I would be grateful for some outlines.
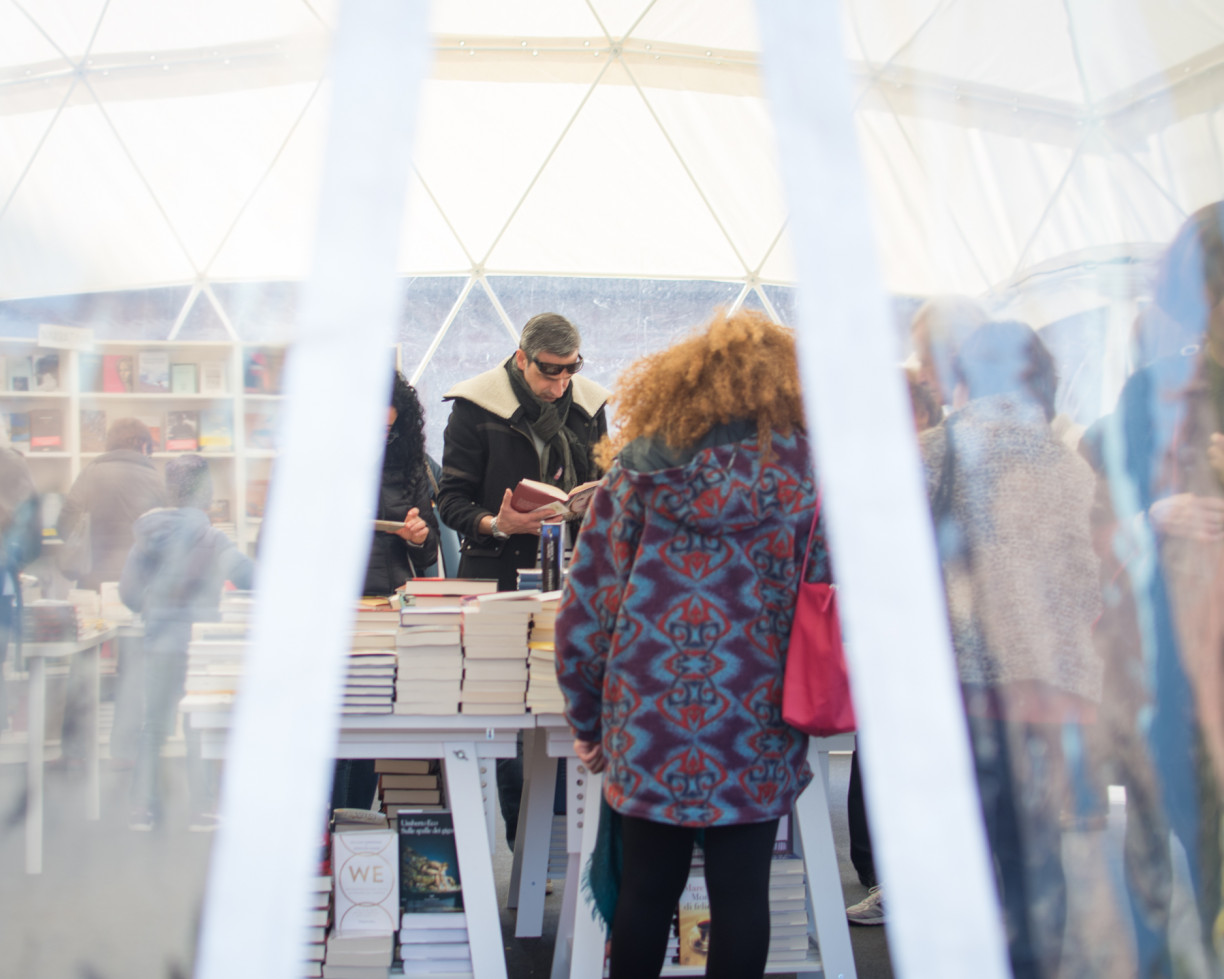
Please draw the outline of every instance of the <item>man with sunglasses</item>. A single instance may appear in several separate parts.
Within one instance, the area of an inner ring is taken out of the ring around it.
[[[578,373],[583,365],[580,333],[566,318],[553,312],[534,316],[523,329],[518,350],[496,367],[456,385],[443,398],[454,402],[444,435],[443,472],[437,496],[441,520],[463,537],[458,577],[497,579],[499,590],[515,590],[518,569],[536,566],[542,516],[517,512],[509,505],[513,489],[522,477],[537,480],[568,490],[601,474],[591,452],[607,430],[605,407],[609,391]],[[522,788],[522,757],[497,760],[498,793],[509,847],[514,848]]]

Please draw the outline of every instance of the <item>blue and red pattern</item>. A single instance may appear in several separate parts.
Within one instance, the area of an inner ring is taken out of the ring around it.
[[[782,680],[799,575],[817,495],[805,436],[797,431],[789,437],[774,433],[768,461],[753,439],[703,449],[685,466],[648,472],[633,471],[616,462],[595,495],[575,551],[557,625],[557,675],[567,701],[567,716],[578,738],[602,742],[608,766],[604,781],[606,801],[623,815],[694,827],[766,821],[787,813],[811,776],[806,760],[807,738],[781,721]],[[816,575],[827,573],[823,534],[812,550]]]

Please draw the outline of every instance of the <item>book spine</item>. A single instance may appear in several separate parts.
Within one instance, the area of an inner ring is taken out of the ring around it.
[[[542,573],[541,589],[548,592],[561,588],[561,564],[563,523],[545,523],[541,525],[540,558],[540,566]]]

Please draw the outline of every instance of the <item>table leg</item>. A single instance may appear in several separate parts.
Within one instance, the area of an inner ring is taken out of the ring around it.
[[[456,848],[464,897],[474,979],[506,979],[507,975],[490,849],[486,845],[486,831],[480,781],[480,760],[474,742],[446,742],[444,747],[446,785],[454,823]]]
[[[603,924],[595,916],[594,910],[583,901],[575,904],[570,979],[602,979],[606,938]],[[594,848],[599,822],[599,801],[602,793],[602,775],[589,773],[582,765],[572,765],[586,781],[586,805],[580,807],[585,810],[581,815],[582,840],[578,867],[585,867]],[[569,937],[558,931],[558,944]]]
[[[27,745],[26,869],[28,874],[42,873],[43,810],[44,806],[44,746],[46,715],[46,689],[45,660],[40,657],[28,657],[27,661],[29,681],[27,715],[28,740]]]
[[[84,678],[88,688],[88,720],[85,734],[86,740],[86,819],[97,821],[100,817],[100,777],[99,773],[100,709],[100,647],[96,645],[81,654],[83,660]]]
[[[579,852],[572,852],[568,854],[565,886],[554,948],[550,979],[566,979],[570,974],[573,950],[572,943],[576,913],[579,899],[581,866]]]
[[[551,843],[557,760],[548,756],[546,732],[540,731],[527,731],[525,745],[524,819],[520,819],[520,827],[516,842],[514,873],[510,879],[511,897],[518,899],[511,907],[518,906],[515,935],[519,938],[542,936],[549,852]]]
[[[795,807],[796,825],[804,858],[811,912],[814,919],[824,977],[828,979],[856,979],[857,975],[845,912],[844,896],[840,884],[840,873],[828,806],[829,759],[827,750],[819,750],[813,743],[811,753],[818,761],[818,769],[812,781],[800,796]]]

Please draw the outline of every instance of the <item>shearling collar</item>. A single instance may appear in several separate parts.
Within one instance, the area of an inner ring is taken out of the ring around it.
[[[497,366],[476,376],[460,382],[451,388],[443,397],[444,401],[462,398],[508,421],[520,407],[504,365],[511,359],[508,357]],[[574,404],[593,418],[610,397],[610,392],[599,384],[579,375],[574,375],[571,380]]]

